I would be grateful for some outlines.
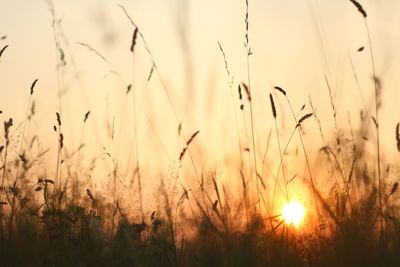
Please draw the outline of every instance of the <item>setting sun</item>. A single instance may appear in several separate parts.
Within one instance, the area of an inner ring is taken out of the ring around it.
[[[284,205],[282,211],[282,215],[284,220],[286,224],[294,224],[296,227],[300,224],[304,217],[305,211],[304,206],[298,202],[294,200],[292,200]]]

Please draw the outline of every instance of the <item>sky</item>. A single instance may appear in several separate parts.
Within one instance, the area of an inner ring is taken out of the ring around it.
[[[58,81],[56,65],[58,53],[55,47],[51,15],[46,1],[32,0],[0,0],[0,36],[8,36],[0,45],[10,45],[0,60],[0,97],[1,121],[13,116],[20,128],[27,109],[30,86],[34,79],[39,79],[33,98],[36,104],[36,116],[28,126],[29,132],[41,136],[41,146],[51,148],[48,160],[56,153],[57,137],[52,130],[59,107],[59,81],[62,89],[61,103],[66,149],[72,153],[83,141],[93,157],[104,157],[105,151],[111,152],[125,169],[135,157],[135,145],[137,141],[142,163],[146,167],[163,164],[167,169],[176,161],[184,145],[177,132],[181,122],[186,138],[199,129],[198,144],[192,146],[197,165],[214,167],[221,163],[228,165],[237,161],[237,133],[235,113],[239,122],[242,146],[250,146],[248,102],[243,113],[239,109],[237,85],[242,82],[248,83],[245,45],[245,0],[124,0],[54,0],[55,13],[62,31],[56,32],[67,61]],[[252,53],[249,64],[256,131],[256,143],[262,150],[267,144],[268,133],[274,124],[269,105],[269,93],[273,93],[278,104],[278,116],[283,138],[288,138],[292,125],[288,108],[271,87],[278,85],[288,92],[296,111],[306,103],[306,111],[310,113],[309,96],[317,109],[326,135],[331,137],[335,133],[329,94],[324,76],[328,79],[333,90],[333,100],[338,111],[339,128],[357,127],[360,109],[371,104],[373,93],[371,62],[365,26],[361,16],[349,1],[313,0],[249,0],[249,37]],[[384,151],[389,156],[396,155],[394,128],[399,120],[398,104],[399,65],[398,50],[400,39],[400,3],[395,0],[360,0],[367,11],[377,73],[383,83],[381,121]],[[124,6],[142,33],[151,52],[149,56],[142,41],[138,41],[133,57],[129,50],[134,29],[118,5]],[[324,144],[314,141],[319,128],[312,122],[306,130],[312,152]],[[135,120],[132,93],[126,94],[127,86],[132,83],[136,94],[137,140],[135,139]],[[230,89],[222,55],[217,42],[223,47],[234,86]],[[361,86],[358,90],[351,66],[350,56]],[[89,45],[105,57],[105,61],[79,42]],[[153,59],[159,72],[155,71],[150,81],[146,81],[152,68]],[[87,111],[91,111],[90,121],[84,126],[83,117]],[[363,45],[364,51],[356,52]]]

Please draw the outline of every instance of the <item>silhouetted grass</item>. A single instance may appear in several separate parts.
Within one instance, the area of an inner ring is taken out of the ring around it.
[[[240,165],[228,166],[237,173],[227,181],[220,181],[214,169],[204,169],[198,174],[195,163],[196,154],[190,154],[190,148],[196,145],[199,129],[186,139],[176,108],[143,35],[124,7],[120,6],[134,28],[130,51],[138,54],[137,45],[143,45],[152,63],[147,83],[153,75],[158,75],[177,123],[178,135],[184,142],[171,164],[177,164],[177,171],[160,175],[159,186],[153,200],[157,207],[154,211],[143,202],[142,171],[139,167],[139,159],[136,118],[136,105],[141,105],[135,95],[134,77],[127,87],[127,95],[133,90],[134,101],[136,166],[131,176],[138,177],[136,188],[133,179],[129,198],[125,199],[119,195],[117,180],[122,175],[115,155],[104,147],[104,154],[112,163],[112,172],[107,176],[112,180],[103,196],[91,188],[91,184],[81,178],[90,172],[82,170],[81,149],[84,145],[83,134],[91,111],[87,111],[80,120],[83,125],[79,149],[68,153],[62,130],[61,68],[67,68],[66,56],[57,37],[58,24],[52,1],[49,0],[55,46],[58,52],[57,63],[59,106],[55,113],[54,130],[57,137],[57,157],[55,178],[38,176],[33,169],[40,166],[37,162],[49,150],[41,149],[34,155],[32,147],[41,137],[29,131],[27,126],[35,117],[34,95],[39,93],[37,79],[31,84],[25,118],[22,124],[22,130],[15,126],[12,118],[4,120],[2,136],[0,140],[1,185],[0,190],[0,266],[248,266],[325,266],[329,267],[364,266],[400,266],[400,217],[397,198],[399,182],[387,180],[391,164],[381,162],[379,139],[380,80],[376,75],[367,21],[367,13],[359,2],[351,0],[363,17],[367,31],[375,85],[375,117],[361,117],[358,133],[345,143],[347,128],[341,129],[336,121],[338,110],[333,97],[333,89],[326,78],[335,125],[334,136],[327,138],[322,131],[322,123],[310,98],[310,106],[304,105],[296,113],[290,100],[290,89],[274,86],[277,95],[265,94],[266,103],[271,105],[279,153],[273,155],[279,164],[275,172],[266,172],[265,152],[261,161],[257,161],[260,150],[255,142],[256,131],[249,61],[252,54],[249,39],[249,1],[246,0],[245,35],[247,83],[235,83],[227,62],[227,55],[220,44],[235,112],[244,111],[244,96],[249,104],[252,148],[243,147],[236,112],[235,117],[239,149]],[[291,181],[301,179],[313,202],[308,208],[309,218],[299,227],[286,223],[277,209],[276,197],[279,193],[289,202]],[[315,158],[308,152],[303,130],[316,121],[323,144]],[[180,172],[186,152],[190,158],[196,181],[190,188],[181,181]],[[365,133],[372,118],[377,133],[375,153],[366,153]],[[289,138],[285,138],[278,128],[278,122],[285,111],[289,111],[293,121],[289,126]],[[292,160],[304,160],[305,171],[299,169],[295,174],[289,173],[284,163]],[[287,151],[294,141],[297,131],[303,156],[292,155]],[[400,124],[396,125],[394,139],[400,152]],[[104,56],[91,46],[81,43],[105,62],[110,64]],[[252,150],[247,169],[241,155]],[[317,177],[322,177],[329,188],[319,188]],[[140,211],[129,208],[138,196]],[[283,96],[287,103],[280,109],[277,101]],[[240,105],[232,95],[237,85]],[[240,185],[239,190],[230,184],[235,179]],[[10,48],[6,45],[0,51],[0,57]],[[112,143],[115,138],[113,124],[110,136]],[[318,161],[317,167],[310,166],[312,160]],[[95,158],[87,168],[92,169]],[[281,171],[284,179],[279,179]],[[19,134],[21,138],[12,138]]]

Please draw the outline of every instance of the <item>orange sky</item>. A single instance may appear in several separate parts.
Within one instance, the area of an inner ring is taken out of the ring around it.
[[[132,81],[132,56],[129,51],[133,29],[117,4],[124,5],[143,33],[152,52],[177,113],[176,121],[158,75],[154,74],[152,79],[146,86],[146,80],[151,68],[150,59],[139,40],[135,53],[134,78],[140,107],[138,113],[138,137],[141,155],[151,155],[143,164],[149,166],[178,158],[183,145],[177,136],[178,121],[182,122],[187,136],[199,129],[198,145],[193,147],[195,152],[201,152],[197,158],[199,166],[215,165],[227,161],[226,154],[236,152],[236,135],[233,105],[222,58],[217,42],[221,42],[226,53],[230,70],[234,77],[234,106],[239,115],[236,85],[247,80],[245,50],[243,46],[245,1],[220,0],[188,1],[182,0],[160,1],[132,1],[66,0],[53,2],[69,45],[62,43],[67,55],[67,66],[64,71],[63,87],[66,91],[62,98],[64,127],[67,147],[71,150],[78,148],[83,127],[82,119],[87,110],[92,110],[91,121],[85,129],[84,138],[94,156],[102,153],[103,147],[115,153],[123,162],[132,151],[134,143],[132,97],[125,94],[126,85]],[[340,127],[348,127],[348,113],[356,126],[362,102],[351,71],[348,55],[352,56],[366,102],[370,99],[373,89],[368,51],[357,53],[358,47],[368,45],[362,18],[348,1],[309,0],[250,0],[250,41],[253,53],[250,63],[251,79],[257,131],[257,145],[265,147],[267,133],[273,125],[268,96],[272,85],[280,85],[288,91],[297,109],[307,103],[309,94],[320,113],[327,136],[333,133],[333,122],[328,92],[323,78],[325,74],[332,83]],[[22,121],[27,105],[30,84],[35,78],[39,79],[34,98],[37,104],[36,124],[30,126],[31,133],[43,136],[43,147],[55,147],[57,140],[52,131],[58,106],[58,96],[55,63],[56,57],[51,25],[51,16],[44,1],[2,0],[0,12],[0,36],[7,35],[7,39],[0,42],[0,46],[10,45],[0,60],[0,107],[4,112],[0,118],[4,119],[13,116],[17,122]],[[384,89],[381,125],[386,153],[395,153],[394,128],[399,119],[397,100],[400,96],[396,86],[399,82],[398,47],[400,41],[399,18],[400,4],[397,0],[373,1],[362,1],[369,15],[368,19],[373,40],[378,75],[382,78]],[[111,64],[106,63],[76,42],[88,43],[102,53]],[[107,137],[107,123],[111,125],[114,118],[116,141]],[[317,134],[317,126],[311,122],[305,132]],[[311,146],[316,149],[323,144],[313,141],[316,135],[310,134]],[[291,125],[288,110],[285,106],[285,126]],[[124,81],[108,73],[111,69],[119,72]],[[78,70],[72,68],[72,55]],[[282,110],[278,108],[278,117],[282,120]],[[289,130],[282,134],[287,137]],[[76,79],[78,73],[82,80]]]

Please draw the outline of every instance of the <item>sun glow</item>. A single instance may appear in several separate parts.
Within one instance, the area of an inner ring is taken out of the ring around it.
[[[304,206],[295,200],[292,200],[284,205],[282,211],[282,215],[284,220],[286,224],[292,224],[296,226],[298,226],[302,221],[304,217],[305,213],[305,211]]]

